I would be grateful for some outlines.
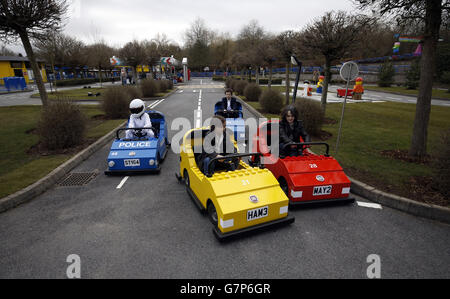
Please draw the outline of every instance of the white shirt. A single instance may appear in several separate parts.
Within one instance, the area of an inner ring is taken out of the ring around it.
[[[232,110],[231,105],[231,99],[227,99],[227,110],[230,111]]]
[[[139,118],[137,118],[133,116],[130,116],[130,118],[128,126],[130,128],[147,128],[152,127],[151,121],[149,115],[145,113]],[[134,132],[134,130],[127,130],[126,133],[126,139],[131,139],[135,137]],[[153,131],[149,129],[142,130],[143,134],[147,133],[146,137],[150,137],[150,138],[154,137],[154,135]]]

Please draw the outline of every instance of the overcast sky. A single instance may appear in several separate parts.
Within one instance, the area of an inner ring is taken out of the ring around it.
[[[229,32],[235,37],[241,28],[253,19],[257,20],[268,31],[275,33],[290,29],[298,30],[327,11],[336,10],[352,11],[356,8],[352,0],[225,0],[221,1],[211,0],[167,0],[163,1],[147,0],[67,0],[71,3],[64,32],[69,35],[74,36],[88,43],[102,38],[112,46],[121,46],[135,38],[139,40],[151,39],[159,33],[164,33],[173,41],[181,46],[184,42],[183,33],[197,17],[203,18],[208,27],[219,32]],[[18,51],[21,47],[9,45],[12,50]]]

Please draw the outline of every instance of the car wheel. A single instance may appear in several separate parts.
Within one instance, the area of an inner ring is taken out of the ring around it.
[[[211,222],[214,226],[217,226],[218,224],[218,217],[216,209],[213,203],[211,202],[210,202],[207,209],[208,211],[208,215]]]
[[[283,191],[286,195],[287,196],[289,197],[289,188],[287,183],[285,179],[284,178],[280,178],[279,181],[280,186]]]
[[[187,170],[184,170],[183,177],[184,177],[184,181],[186,188],[190,188],[190,181],[189,176]]]

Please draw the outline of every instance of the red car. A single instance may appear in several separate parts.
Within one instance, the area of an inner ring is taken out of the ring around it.
[[[346,89],[337,89],[337,98],[338,96],[340,98],[345,97],[346,93]],[[348,98],[353,96],[353,89],[349,89],[347,93]]]
[[[335,202],[354,202],[354,198],[349,198],[350,192],[351,182],[339,164],[333,157],[329,156],[329,145],[325,143],[313,142],[306,143],[301,140],[297,143],[290,144],[302,149],[302,155],[290,157],[277,157],[271,154],[271,150],[272,146],[271,142],[274,132],[271,132],[271,126],[275,121],[271,121],[261,124],[256,135],[253,138],[253,152],[263,154],[264,159],[261,161],[264,167],[270,170],[279,182],[281,187],[288,197],[290,201],[290,205],[297,205],[314,203]],[[321,155],[314,154],[308,148],[313,145],[326,146],[326,155]],[[253,157],[251,162],[257,164],[257,158]],[[275,131],[279,134],[278,130]]]

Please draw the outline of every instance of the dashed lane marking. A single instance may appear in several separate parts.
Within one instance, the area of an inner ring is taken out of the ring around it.
[[[126,182],[129,178],[128,176],[126,177],[124,177],[120,183],[116,188],[117,189],[121,189]]]

